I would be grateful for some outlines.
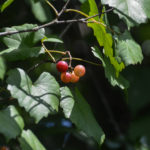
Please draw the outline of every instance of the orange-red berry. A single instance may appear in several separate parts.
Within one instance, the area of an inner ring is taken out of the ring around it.
[[[61,81],[65,83],[69,83],[71,80],[71,74],[68,72],[62,72],[61,75]]]
[[[78,82],[80,77],[75,75],[74,70],[71,74],[71,81],[69,82],[74,83]]]
[[[82,65],[77,65],[74,69],[74,71],[75,75],[80,77],[84,76],[84,75],[86,71],[84,66]]]

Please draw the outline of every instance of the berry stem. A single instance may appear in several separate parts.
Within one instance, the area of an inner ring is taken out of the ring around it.
[[[71,65],[72,61],[72,57],[70,51],[66,51],[66,55],[67,53],[69,57],[69,68],[73,69],[72,68]]]
[[[55,64],[56,62],[56,60],[55,59],[45,46],[43,42],[41,42],[42,44],[43,49],[44,47],[45,52],[47,52],[50,57],[53,61]]]
[[[45,0],[48,5],[52,8],[58,18],[58,12],[54,6],[47,0]]]
[[[47,48],[47,52],[48,51],[51,53],[56,53],[64,55],[66,55],[66,52],[64,52],[57,50],[48,50]]]
[[[79,58],[72,57],[72,60],[75,60],[84,62],[97,66],[101,66],[101,64],[99,64],[89,61]],[[63,61],[67,60],[71,60],[70,59],[69,57],[64,57],[66,58],[62,58]]]
[[[75,9],[66,9],[65,12],[75,12],[84,16],[88,19],[86,20],[90,19],[92,20],[86,23],[94,23],[99,24],[103,26],[109,30],[113,33],[114,33],[118,34],[107,25],[101,22],[94,19],[95,18],[90,18],[90,16],[83,12]]]

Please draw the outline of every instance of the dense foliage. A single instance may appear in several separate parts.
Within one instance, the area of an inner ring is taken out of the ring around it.
[[[139,1],[135,0],[69,0],[23,0],[25,1],[2,0],[0,3],[0,17],[1,21],[0,26],[0,126],[0,150],[42,150],[51,149],[55,150],[62,149],[71,150],[78,149],[97,150],[95,149],[122,150],[149,150],[150,136],[149,127],[150,123],[149,114],[149,92],[149,77],[150,73],[149,68],[150,63],[149,59],[150,55],[150,34],[149,30],[150,26],[149,22],[150,14],[150,0],[144,0]],[[67,70],[68,76],[65,75]]]

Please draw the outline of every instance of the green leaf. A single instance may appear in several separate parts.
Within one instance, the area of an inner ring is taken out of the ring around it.
[[[32,11],[34,15],[37,20],[43,23],[45,22],[49,22],[52,18],[52,15],[50,10],[52,9],[48,6],[48,4],[43,0],[34,1],[32,0],[28,0],[28,1],[31,6]]]
[[[88,23],[88,26],[92,28],[94,32],[94,34],[99,44],[99,45],[104,47],[104,54],[108,57],[109,57],[111,63],[114,67],[116,71],[116,75],[118,75],[125,67],[122,61],[120,64],[119,64],[117,60],[115,58],[113,52],[112,46],[113,42],[111,34],[110,34],[106,32],[106,28],[103,20],[104,15],[101,15],[101,16],[100,20],[98,16],[96,17],[95,18],[96,21],[100,21],[102,23]],[[89,0],[90,10],[89,15],[91,16],[95,15],[99,13],[98,10],[97,6],[94,0]]]
[[[42,145],[38,139],[33,133],[31,130],[27,130],[25,131],[24,129],[23,131],[20,138],[19,139],[19,140],[22,150],[46,150],[44,146]]]
[[[1,12],[3,12],[8,6],[12,4],[14,0],[6,0],[2,5],[0,9],[1,9]]]
[[[16,69],[9,72],[9,76],[7,80],[8,85],[7,89],[10,90],[11,96],[19,100],[18,101],[20,106],[25,108],[26,111],[29,112],[30,115],[35,118],[37,124],[43,117],[47,117],[49,113],[54,113],[54,111],[58,111],[59,99],[60,93],[58,84],[53,76],[46,72],[42,73],[35,83],[33,85],[32,82],[26,73],[21,69]]]
[[[5,74],[6,68],[4,61],[4,60],[0,55],[0,79],[3,79]]]
[[[15,107],[11,105],[9,106],[5,109],[0,111],[0,133],[2,133],[6,138],[8,140],[16,138],[16,136],[20,135],[22,131],[22,130],[24,127],[24,123],[22,118]]]
[[[63,43],[63,41],[57,38],[51,37],[47,38],[49,37],[44,37],[42,40],[42,42],[50,42]]]
[[[39,54],[44,52],[43,48],[40,46],[35,46],[36,43],[41,40],[44,36],[45,30],[43,29],[41,29],[36,32],[27,32],[10,35],[6,36],[2,38],[3,43],[9,48],[0,52],[0,55],[3,55],[7,60],[12,61],[19,60],[23,60],[29,57],[37,57]],[[21,26],[14,26],[10,28],[4,28],[4,31],[8,32],[13,31],[25,30],[35,28],[33,27],[37,27],[37,25],[29,24],[25,24]]]
[[[132,64],[133,65],[139,63],[141,63],[143,59],[142,51],[140,45],[135,42],[132,38],[130,33],[127,31],[125,31],[119,38],[117,43],[116,52],[117,57],[120,57],[121,59],[125,64],[127,66]]]
[[[96,47],[92,47],[92,51],[95,57],[96,57],[101,60],[105,71],[105,75],[108,80],[111,84],[113,86],[117,86],[121,88],[122,89],[127,89],[129,87],[129,83],[120,73],[118,77],[116,76],[116,72],[114,66],[112,65],[107,57],[103,56],[99,49]]]
[[[98,124],[94,117],[90,107],[88,103],[86,101],[82,96],[78,90],[76,89],[75,93],[76,93],[74,97],[72,96],[71,92],[68,87],[62,87],[60,88],[61,94],[61,101],[60,105],[62,108],[66,117],[67,118],[68,118],[76,125],[79,130],[81,130],[86,133],[89,137],[93,137],[98,143],[98,144],[102,144],[105,138],[105,136],[101,128]],[[75,101],[74,99],[75,97]]]
[[[70,118],[74,105],[74,101],[75,102],[73,98],[73,96],[69,88],[67,87],[61,87],[60,89],[61,95],[61,99],[60,106],[62,107],[66,118]]]
[[[150,13],[149,15],[150,9],[150,1],[148,0],[139,0],[141,1],[133,0],[102,0],[103,5],[104,4],[107,4],[112,7],[116,8],[115,13],[116,13],[120,16],[118,17],[125,19],[129,27],[134,25],[133,21],[134,22],[135,22],[139,24],[142,23],[146,22],[148,17],[150,18]]]

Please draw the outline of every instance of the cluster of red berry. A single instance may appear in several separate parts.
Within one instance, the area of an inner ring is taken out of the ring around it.
[[[69,66],[68,66],[67,62],[63,61],[58,61],[57,65],[56,66],[57,69],[60,73],[61,71],[61,81],[65,83],[70,83],[68,82],[74,83],[78,82],[80,77],[84,76],[84,75],[86,71],[84,66],[83,65],[79,65],[75,66],[76,67],[72,70],[71,71],[70,73],[68,70]]]

